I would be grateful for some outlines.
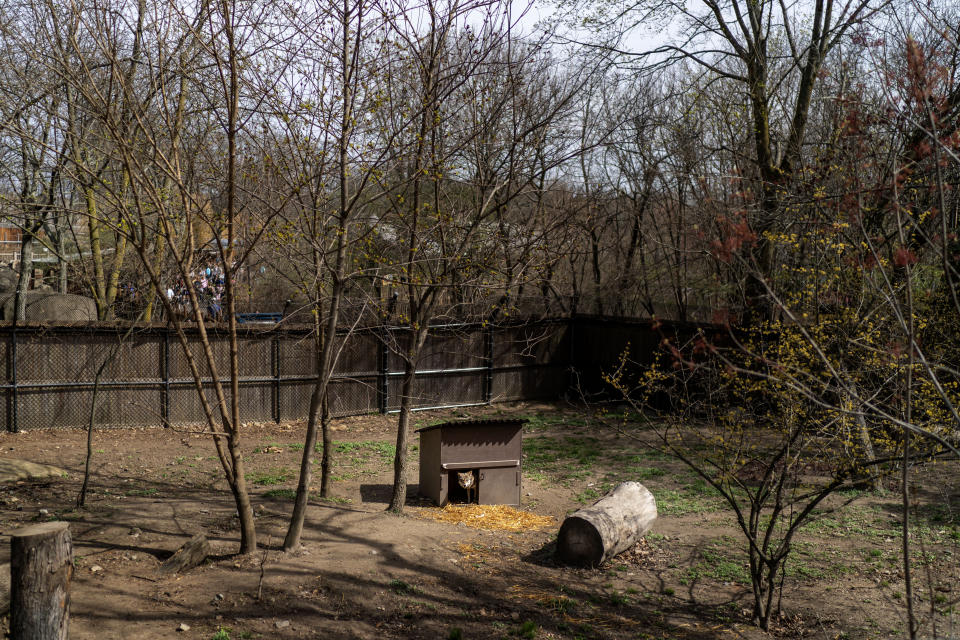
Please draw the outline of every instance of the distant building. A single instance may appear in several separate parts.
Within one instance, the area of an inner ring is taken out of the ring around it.
[[[20,260],[21,240],[22,233],[20,228],[14,224],[6,220],[0,220],[0,263],[6,263],[12,265],[19,264]]]

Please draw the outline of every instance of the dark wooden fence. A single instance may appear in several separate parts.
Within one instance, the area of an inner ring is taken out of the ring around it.
[[[0,326],[0,356],[6,364],[0,386],[6,411],[0,411],[0,427],[10,431],[84,426],[88,423],[96,373],[106,360],[99,382],[95,425],[124,427],[203,422],[203,413],[184,351],[174,331],[162,326],[138,327],[127,337],[125,327],[103,326]],[[552,320],[503,326],[453,325],[435,327],[427,341],[416,379],[415,408],[466,406],[502,401],[558,397],[568,386],[569,322]],[[305,417],[316,374],[313,339],[307,328],[251,328],[240,332],[240,408],[244,421],[279,421]],[[361,330],[339,337],[343,349],[332,386],[332,411],[336,416],[393,411],[400,407],[399,386],[406,329],[381,327]],[[210,335],[219,378],[228,377],[229,347],[226,334],[212,329]],[[200,357],[198,334],[188,333],[190,349]],[[198,357],[208,382],[213,379],[202,358]]]
[[[95,425],[122,427],[192,424],[203,422],[203,413],[182,346],[175,333],[166,326],[138,327],[126,337],[127,328],[112,326],[0,326],[0,356],[6,364],[0,386],[6,411],[0,411],[0,428],[10,431],[84,426],[88,423],[96,373],[106,360],[99,383]],[[578,317],[492,326],[461,324],[435,327],[427,341],[417,374],[413,402],[417,409],[478,405],[493,402],[559,398],[566,393],[595,397],[606,392],[601,373],[612,369],[628,343],[634,360],[650,361],[664,337],[675,338],[693,334],[700,325]],[[263,328],[244,328],[240,334],[240,404],[242,420],[258,422],[305,418],[316,374],[313,340],[308,328]],[[342,351],[331,389],[331,412],[339,416],[398,410],[401,400],[399,390],[407,330],[397,327],[375,327],[340,336]],[[229,355],[227,335],[213,328],[209,332],[220,379],[227,380]],[[201,356],[197,333],[190,332],[189,343],[209,382],[212,378]]]

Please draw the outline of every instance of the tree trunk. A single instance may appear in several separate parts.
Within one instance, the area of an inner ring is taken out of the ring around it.
[[[10,639],[15,640],[64,640],[68,639],[70,586],[73,574],[73,558],[71,538],[67,522],[48,522],[18,529],[11,534],[11,602]]]
[[[618,486],[592,506],[578,511],[565,519],[558,534],[557,543],[557,554],[562,561],[568,564],[584,566],[596,566],[633,546],[651,527],[657,516],[657,509],[654,497],[641,483],[627,482]]]
[[[306,431],[296,494],[290,521],[283,545],[284,551],[291,551],[296,549],[300,544],[311,482],[312,470],[311,464],[314,453],[314,448],[317,437],[317,425],[321,402],[324,391],[322,382],[323,376],[322,371],[318,371],[318,378],[311,395]],[[317,358],[317,364],[320,368],[322,358]],[[324,454],[328,454],[325,448]]]
[[[401,513],[405,504],[407,488],[407,477],[409,429],[412,409],[415,377],[419,355],[428,333],[427,323],[417,324],[405,362],[404,376],[402,380],[400,413],[398,423],[395,458],[394,463],[394,476],[393,493],[387,510],[397,513]]]
[[[412,407],[412,396],[416,367],[414,363],[407,361],[401,386],[401,403],[398,424],[394,465],[394,476],[393,491],[388,510],[397,513],[401,513],[405,504],[407,487],[407,460],[406,451],[409,438],[409,426]]]
[[[329,498],[329,493],[330,477],[332,465],[332,452],[333,444],[330,426],[329,393],[327,393],[329,385],[325,391],[322,401],[321,412],[321,434],[322,442],[321,465],[320,496],[323,498]]]
[[[64,239],[62,230],[58,233],[57,242],[57,249],[59,258],[58,265],[58,285],[57,289],[58,293],[64,294],[68,293],[69,262],[63,260],[66,253],[66,245]]]
[[[29,287],[33,262],[33,241],[34,235],[32,229],[24,229],[21,245],[20,268],[19,276],[15,293],[14,312],[14,319],[18,322],[23,322],[25,318],[26,298]]]
[[[246,482],[243,460],[239,445],[238,434],[234,433],[230,436],[228,445],[233,462],[234,478],[230,484],[238,510],[238,515],[241,532],[240,554],[246,554],[255,552],[257,548],[257,538],[255,521]]]
[[[321,425],[323,446],[321,469],[321,497],[328,497],[331,460],[331,441],[329,419],[328,390],[337,359],[335,355],[336,335],[341,300],[343,296],[343,283],[346,257],[347,216],[341,214],[338,230],[336,263],[332,274],[333,280],[329,313],[325,327],[320,331],[320,307],[318,306],[315,327],[319,337],[317,344],[317,378],[312,396],[295,502],[284,544],[284,551],[290,551],[299,546],[304,524],[312,473],[311,463],[317,438],[318,413],[322,411]]]

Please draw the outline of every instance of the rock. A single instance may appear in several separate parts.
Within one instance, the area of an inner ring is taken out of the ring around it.
[[[206,559],[210,552],[210,546],[206,537],[202,534],[197,534],[184,544],[167,560],[160,567],[161,573],[179,573],[187,571],[200,564]]]
[[[520,616],[519,612],[513,611],[510,615],[512,620],[517,621],[519,620]]]
[[[90,568],[91,573],[98,573],[104,570],[103,569],[100,565],[92,565]]]
[[[276,628],[281,629],[286,628],[290,626],[290,621],[288,620],[280,620],[275,623]]]
[[[134,527],[130,529],[129,534],[131,536],[136,537],[140,536],[142,532],[140,528],[136,527]]]
[[[215,596],[215,600],[221,601],[224,600],[225,595],[221,593],[217,593]]]
[[[187,624],[185,623],[181,623],[176,629],[176,631],[180,632],[184,632],[189,631],[191,627]]]

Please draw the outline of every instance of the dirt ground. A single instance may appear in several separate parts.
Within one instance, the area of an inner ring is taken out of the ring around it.
[[[80,430],[0,435],[1,455],[64,467],[70,474],[64,478],[0,486],[0,530],[5,534],[27,523],[51,519],[69,520],[76,560],[71,609],[71,638],[216,638],[675,638],[768,637],[748,624],[749,588],[734,520],[715,498],[704,494],[687,471],[611,432],[598,431],[582,413],[565,406],[527,404],[417,413],[420,426],[449,419],[515,415],[532,419],[526,431],[522,509],[556,518],[553,525],[539,531],[486,531],[427,518],[433,507],[416,497],[417,451],[413,447],[409,506],[402,517],[385,513],[392,479],[392,416],[367,416],[336,420],[332,500],[312,499],[301,553],[280,552],[302,449],[302,423],[246,425],[244,444],[262,551],[239,558],[235,510],[209,438],[185,429],[106,430],[95,432],[92,489],[84,509],[72,507],[80,485],[86,438]],[[777,622],[776,636],[836,638],[901,637],[903,629],[902,580],[896,560],[895,495],[869,494],[840,514],[825,516],[798,541],[782,597],[787,616]],[[622,480],[641,480],[656,495],[661,515],[645,541],[602,568],[591,570],[556,566],[551,547],[562,518]],[[920,571],[941,632],[960,628],[956,615],[958,534],[956,468],[925,498],[936,507],[918,541],[925,556]],[[158,576],[157,566],[188,538],[201,531],[210,538],[215,556],[199,567],[179,576]],[[9,561],[8,537],[3,538],[0,561]]]

